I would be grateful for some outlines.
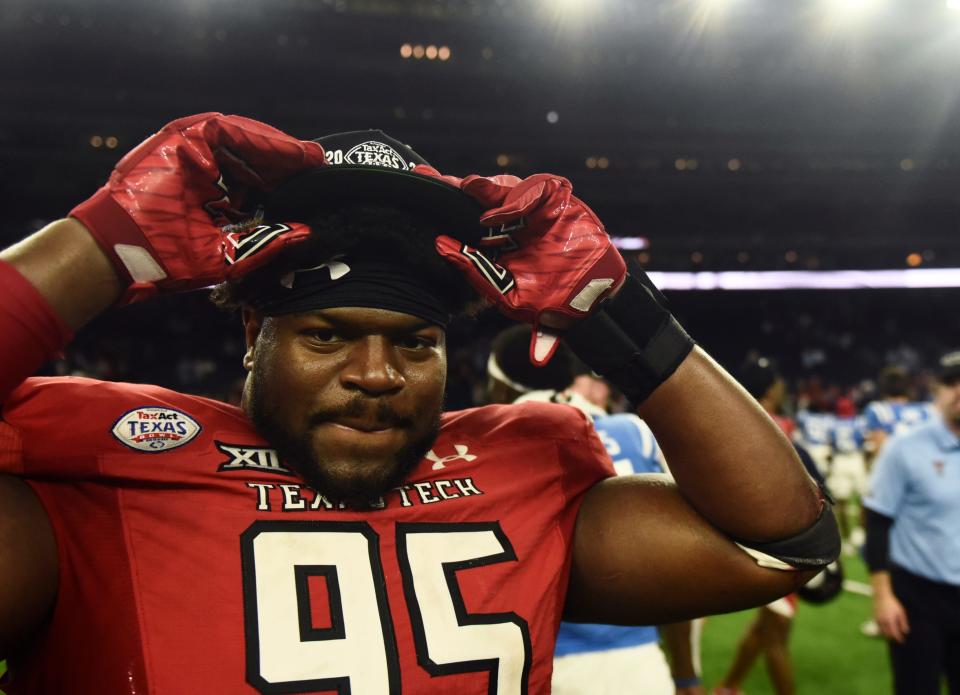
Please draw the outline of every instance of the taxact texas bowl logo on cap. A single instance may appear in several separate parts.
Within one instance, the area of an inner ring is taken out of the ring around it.
[[[129,448],[150,453],[164,452],[187,444],[197,436],[202,429],[199,423],[186,413],[175,409],[156,406],[144,406],[129,411],[122,415],[112,428],[112,434],[116,439]]]
[[[371,166],[404,170],[412,169],[414,164],[409,163],[390,145],[378,141],[370,140],[359,144],[350,149],[344,156],[344,164]]]

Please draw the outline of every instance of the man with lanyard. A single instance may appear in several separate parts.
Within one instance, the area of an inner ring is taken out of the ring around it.
[[[874,616],[882,635],[888,640],[896,695],[938,695],[941,677],[945,675],[951,695],[960,694],[960,350],[942,356],[938,366],[934,417],[907,433],[893,435],[882,448],[871,473],[868,493],[864,500],[867,527],[866,558],[874,591]]]
[[[877,382],[880,399],[870,402],[864,410],[866,437],[864,448],[866,468],[870,470],[876,458],[880,453],[886,440],[894,434],[906,433],[918,425],[927,421],[931,414],[931,403],[910,400],[910,377],[908,371],[900,365],[891,364],[881,370]],[[879,626],[872,617],[860,625],[860,633],[868,637],[882,637]],[[866,519],[861,512],[862,522],[866,527]],[[845,506],[841,504],[841,515]]]

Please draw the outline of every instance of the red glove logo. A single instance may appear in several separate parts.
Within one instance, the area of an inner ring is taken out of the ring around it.
[[[466,257],[475,267],[476,271],[481,274],[500,295],[505,295],[517,285],[511,272],[504,267],[492,261],[479,251],[463,243],[458,252]],[[438,250],[441,248],[438,241]],[[441,254],[446,255],[442,250]]]
[[[252,213],[243,211],[252,191],[270,191],[300,170],[325,165],[323,148],[316,143],[298,140],[265,124],[238,116],[207,113],[174,120],[119,161],[105,187],[69,213],[86,226],[113,261],[119,275],[132,282],[122,302],[139,300],[159,290],[178,291],[208,286],[243,274],[269,261],[286,245],[304,240],[310,232],[303,224],[261,225],[251,219]]]
[[[225,262],[231,266],[248,259],[264,249],[276,239],[284,235],[295,234],[296,230],[290,225],[282,223],[271,225],[261,225],[241,231],[228,231],[229,227],[223,229],[223,251]]]
[[[470,176],[459,182],[461,189],[489,208],[480,221],[492,231],[481,243],[489,252],[472,248],[448,236],[437,237],[436,248],[441,255],[460,269],[476,291],[510,317],[533,325],[535,330],[530,359],[536,364],[545,364],[555,351],[559,337],[556,330],[566,323],[586,316],[605,298],[618,288],[626,274],[625,263],[592,210],[572,194],[572,187],[568,179],[548,174],[540,174],[521,180],[511,176],[488,177]]]

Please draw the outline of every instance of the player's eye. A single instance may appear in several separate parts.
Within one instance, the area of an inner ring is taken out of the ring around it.
[[[308,338],[315,343],[326,344],[336,342],[341,340],[341,336],[332,328],[324,328],[312,327],[307,329],[302,330],[301,334]]]
[[[436,347],[437,341],[430,336],[414,334],[399,337],[397,343],[400,347],[411,350],[424,350]]]

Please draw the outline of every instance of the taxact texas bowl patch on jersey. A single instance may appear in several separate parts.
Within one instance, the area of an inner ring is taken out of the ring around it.
[[[202,428],[199,423],[183,411],[165,407],[153,406],[144,406],[129,411],[122,415],[112,428],[112,435],[127,447],[144,452],[155,453],[167,451],[185,445],[195,438]]]

